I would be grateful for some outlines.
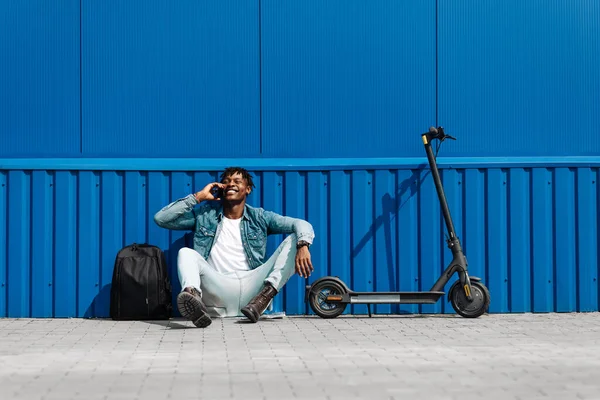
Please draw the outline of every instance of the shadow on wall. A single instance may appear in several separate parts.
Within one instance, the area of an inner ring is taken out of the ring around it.
[[[110,283],[101,288],[99,292],[95,297],[92,302],[87,309],[83,316],[85,318],[108,318],[110,309],[110,295],[112,284]]]
[[[424,171],[423,169],[413,170],[411,176],[403,181],[393,197],[387,192],[381,198],[382,210],[382,214],[378,216],[362,238],[358,242],[352,251],[352,258],[355,259],[365,246],[371,242],[376,231],[383,227],[385,248],[385,258],[388,269],[388,275],[391,286],[390,290],[395,291],[400,289],[395,287],[396,281],[395,277],[396,269],[395,261],[392,250],[394,245],[392,242],[392,221],[397,215],[400,209],[419,191],[420,187],[430,171]],[[402,201],[401,199],[408,191],[408,196]]]

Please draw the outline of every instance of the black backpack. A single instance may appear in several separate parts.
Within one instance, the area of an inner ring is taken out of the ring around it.
[[[169,319],[172,315],[171,288],[165,256],[161,249],[152,245],[135,243],[121,249],[117,254],[114,266],[112,281],[110,304],[110,315],[113,320],[152,320]]]

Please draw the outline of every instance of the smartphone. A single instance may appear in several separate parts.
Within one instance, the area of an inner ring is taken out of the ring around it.
[[[213,187],[211,191],[214,197],[217,198],[222,198],[223,196],[223,189],[222,189],[218,187]]]

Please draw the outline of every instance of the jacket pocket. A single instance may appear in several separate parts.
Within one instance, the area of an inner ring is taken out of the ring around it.
[[[197,251],[205,258],[207,258],[212,247],[213,242],[215,237],[215,232],[210,230],[203,227],[199,227],[196,231],[194,235],[194,246]]]
[[[196,236],[198,237],[199,236],[214,237],[215,235],[215,231],[213,230],[208,229],[203,226],[200,226],[197,230]]]
[[[257,231],[251,231],[247,233],[247,238],[251,245],[256,246],[262,246],[264,243],[266,239],[265,235],[261,232]]]

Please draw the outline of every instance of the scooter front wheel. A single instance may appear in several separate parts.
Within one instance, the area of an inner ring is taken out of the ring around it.
[[[452,306],[457,313],[463,317],[470,318],[476,318],[484,314],[488,309],[490,302],[490,295],[486,286],[479,282],[475,281],[471,281],[471,294],[474,300],[470,301],[468,300],[463,288],[458,281],[451,289],[449,295]]]
[[[342,296],[346,293],[346,289],[340,284],[332,280],[328,280],[317,283],[311,290],[309,296],[309,303],[313,311],[322,318],[334,318],[342,314],[346,307],[346,303],[326,301],[327,296],[336,295]]]

